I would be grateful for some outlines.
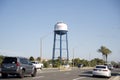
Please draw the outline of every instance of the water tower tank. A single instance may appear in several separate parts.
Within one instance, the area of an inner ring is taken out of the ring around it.
[[[59,22],[55,24],[54,30],[57,34],[61,35],[60,34],[62,35],[67,33],[68,29],[67,28],[67,24],[66,24],[62,22]]]

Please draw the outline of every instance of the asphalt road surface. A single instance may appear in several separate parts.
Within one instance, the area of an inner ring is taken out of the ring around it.
[[[25,77],[21,79],[15,76],[10,76],[7,78],[1,78],[1,77],[0,75],[0,80],[120,80],[120,69],[116,69],[112,70],[112,77],[111,78],[99,77],[93,77],[92,74],[92,69],[81,69],[75,68],[70,70],[66,70],[52,69],[47,69],[41,70],[43,71],[38,70],[37,75],[36,77],[32,77],[28,75],[29,76],[25,76]]]

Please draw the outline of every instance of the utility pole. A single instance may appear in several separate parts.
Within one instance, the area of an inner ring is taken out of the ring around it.
[[[40,58],[41,58],[40,62],[42,62],[42,58],[43,50],[43,39],[47,37],[47,36],[51,34],[51,32],[49,32],[49,33],[41,37],[40,38]]]
[[[89,68],[91,65],[90,58],[91,54],[89,52]]]
[[[73,49],[73,68],[74,66],[74,47]]]
[[[42,38],[40,38],[40,62],[42,62]]]

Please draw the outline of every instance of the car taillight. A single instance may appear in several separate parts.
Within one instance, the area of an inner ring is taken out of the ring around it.
[[[20,63],[18,62],[17,61],[16,66],[20,66]]]

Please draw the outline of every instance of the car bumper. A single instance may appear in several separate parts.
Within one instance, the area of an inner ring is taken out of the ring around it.
[[[93,76],[101,76],[110,77],[111,75],[111,73],[105,72],[100,72],[94,71],[93,74]]]
[[[18,74],[20,71],[20,69],[1,69],[1,73],[14,74]]]

